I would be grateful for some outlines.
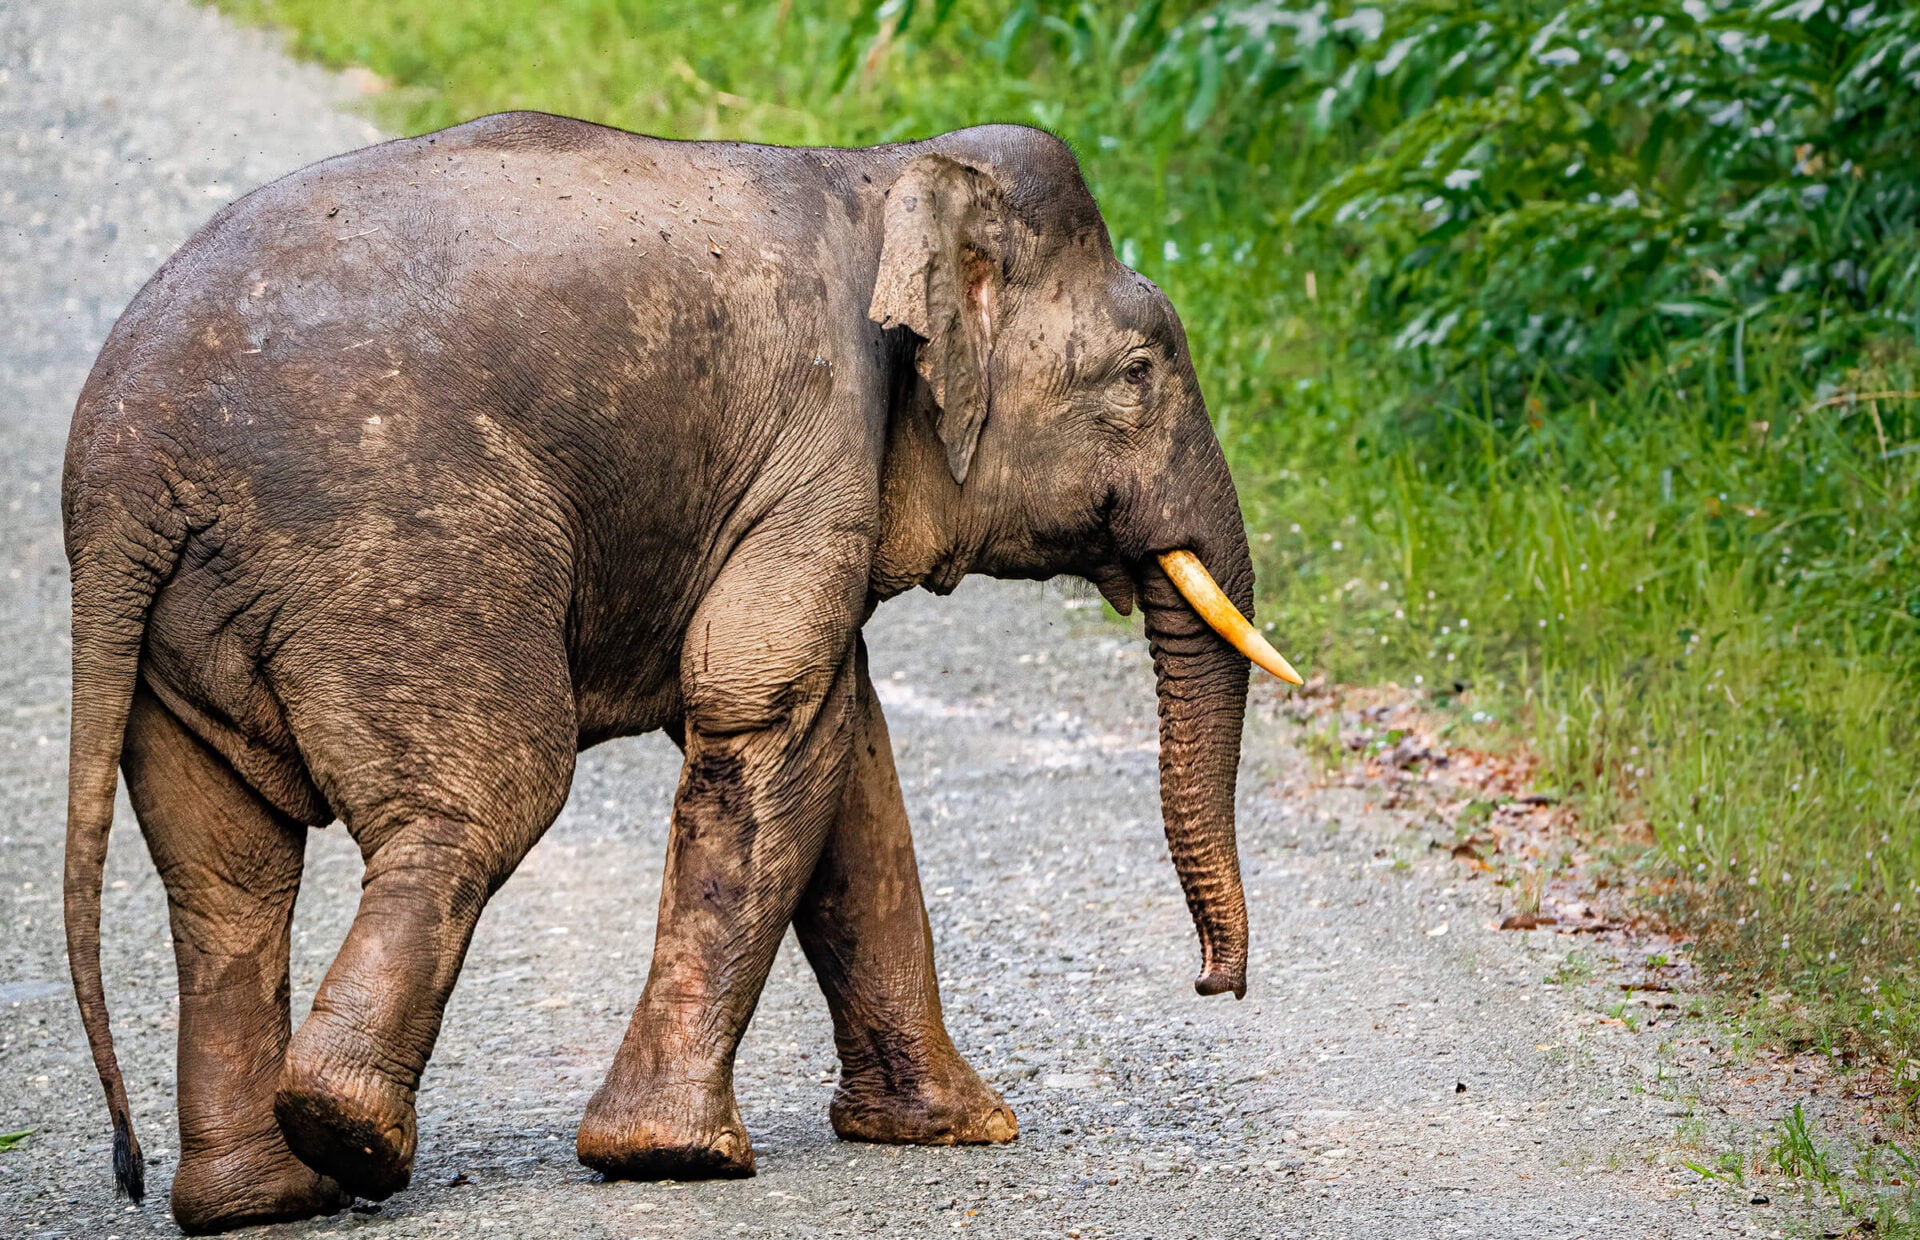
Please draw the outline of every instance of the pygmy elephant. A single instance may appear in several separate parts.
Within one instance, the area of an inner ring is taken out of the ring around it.
[[[1164,826],[1202,944],[1201,993],[1244,992],[1247,928],[1235,848],[1234,785],[1250,658],[1293,677],[1249,623],[1253,579],[1239,506],[1174,311],[1157,288],[1121,264],[1069,149],[1047,133],[999,125],[866,150],[669,142],[542,114],[508,114],[348,154],[281,179],[224,210],[158,272],[114,328],[77,402],[64,473],[64,518],[73,589],[73,705],[65,902],[71,972],[112,1117],[118,1184],[139,1198],[143,1167],[108,1029],[98,950],[101,880],[119,767],[168,895],[180,979],[178,1223],[194,1232],[307,1215],[403,1188],[416,1150],[415,1093],[481,908],[559,812],[579,749],[613,737],[665,729],[683,749],[651,968],[624,1040],[578,1131],[579,1159],[613,1177],[749,1176],[754,1156],[731,1090],[735,1051],[787,925],[793,924],[829,1001],[843,1070],[830,1119],[843,1138],[925,1143],[1010,1141],[1015,1117],[956,1052],[944,1028],[909,829],[859,633],[877,603],[917,585],[946,593],[965,575],[1089,578],[1120,611],[1141,603],[1158,679]],[[289,1024],[289,929],[308,829],[342,819],[366,862],[357,915],[301,1026]]]

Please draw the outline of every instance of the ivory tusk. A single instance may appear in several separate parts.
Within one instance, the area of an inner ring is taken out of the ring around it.
[[[1217,633],[1254,663],[1286,682],[1295,685],[1303,684],[1302,678],[1240,612],[1215,581],[1196,555],[1186,549],[1159,554],[1158,563],[1179,592],[1194,609]]]

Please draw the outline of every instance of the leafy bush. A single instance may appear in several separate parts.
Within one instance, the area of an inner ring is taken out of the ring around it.
[[[1220,213],[1282,233],[1323,225],[1365,278],[1367,318],[1400,350],[1417,353],[1438,378],[1499,376],[1514,390],[1537,381],[1584,393],[1636,360],[1670,354],[1726,368],[1744,391],[1748,337],[1757,332],[1792,331],[1803,363],[1836,377],[1869,347],[1920,336],[1920,60],[1920,11],[1883,0],[1848,7],[1811,0],[1579,0],[1575,3],[1387,0],[1375,7],[1229,0],[1173,18],[1169,6],[1023,0],[988,37],[954,40],[997,68],[1031,78],[1039,54],[1082,90],[1077,128],[1110,149],[1179,153],[1173,173],[1261,193],[1262,213],[1239,201]],[[861,27],[891,40],[912,31],[917,5],[890,0],[866,9]],[[929,37],[951,18],[951,3],[931,15]]]
[[[1920,332],[1920,167],[1911,156],[1920,133],[1920,14],[1904,6],[1865,4],[1849,11],[1808,0],[1708,4],[1701,0],[1585,0],[1569,5],[1419,4],[1396,10],[1378,56],[1362,61],[1377,89],[1416,103],[1364,161],[1343,171],[1299,213],[1362,226],[1374,243],[1369,308],[1397,326],[1395,347],[1419,350],[1444,374],[1482,365],[1521,383],[1541,377],[1572,388],[1616,378],[1622,363],[1668,352],[1730,368],[1736,389],[1746,389],[1745,343],[1752,332],[1792,333],[1803,364],[1836,374],[1869,346]]]

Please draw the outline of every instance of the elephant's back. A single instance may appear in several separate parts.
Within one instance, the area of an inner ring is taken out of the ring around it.
[[[497,456],[479,416],[539,457],[601,459],[714,429],[698,415],[713,405],[775,390],[822,359],[853,353],[844,325],[865,325],[861,276],[819,256],[851,255],[849,212],[829,209],[829,162],[802,150],[657,140],[544,114],[510,113],[345,154],[291,174],[230,205],[180,249],[137,296],[107,339],[75,418],[76,437],[111,423],[146,422],[188,452],[326,483],[414,468],[444,453]],[[723,454],[738,462],[766,422],[731,425]],[[711,460],[716,445],[694,445],[688,451]]]
[[[156,615],[181,668],[205,667],[204,643],[223,630],[269,646],[290,620],[321,616],[342,627],[392,608],[423,575],[460,564],[454,578],[483,585],[530,622],[565,623],[580,664],[608,663],[606,682],[627,694],[669,676],[685,613],[743,525],[776,499],[790,470],[764,468],[778,451],[791,463],[863,456],[873,436],[825,416],[879,396],[861,274],[849,216],[825,181],[848,176],[827,153],[655,141],[556,117],[504,116],[339,156],[258,190],[215,217],[144,288],[112,332],[76,409],[69,489],[171,491],[196,531],[194,565],[167,585]],[[197,686],[195,696],[237,706],[246,673],[232,687]],[[787,451],[795,436],[837,439],[821,452]],[[630,730],[630,713],[603,730]]]

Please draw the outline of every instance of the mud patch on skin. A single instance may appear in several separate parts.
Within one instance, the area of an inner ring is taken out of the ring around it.
[[[744,763],[739,756],[728,753],[703,753],[687,762],[680,800],[681,812],[676,814],[676,829],[685,831],[688,844],[699,839],[702,823],[715,820],[732,825],[741,858],[750,858],[759,827],[752,805],[752,798],[746,784]]]
[[[724,753],[707,753],[690,760],[686,769],[684,798],[691,803],[714,806],[720,813],[728,817],[749,816],[743,773],[744,765],[738,756]]]

